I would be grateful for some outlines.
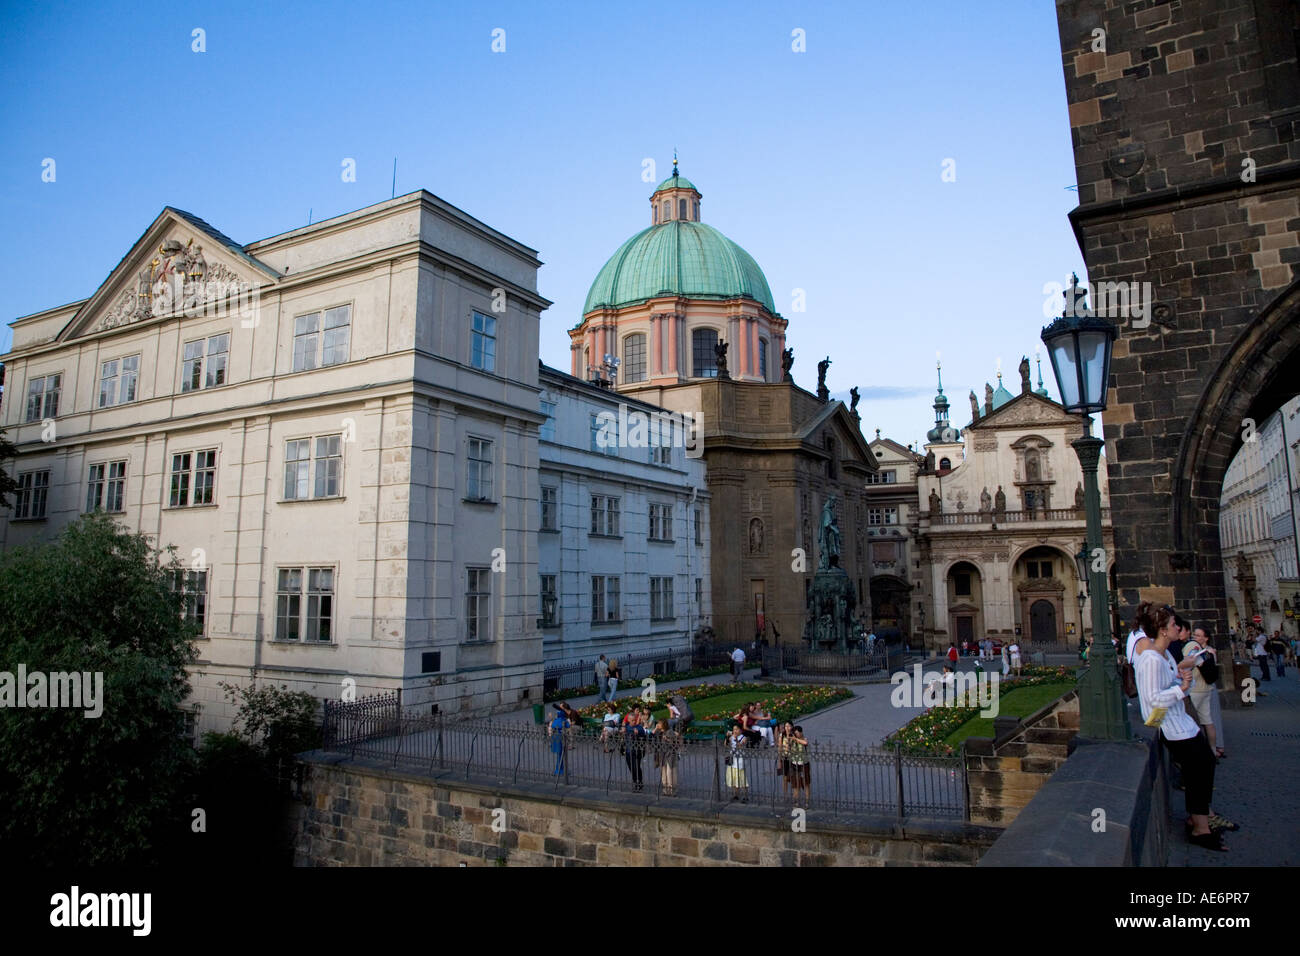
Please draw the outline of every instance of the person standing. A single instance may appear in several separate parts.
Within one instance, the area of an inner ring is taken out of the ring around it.
[[[746,657],[745,652],[738,645],[733,651],[731,656],[732,668],[732,683],[738,683],[741,681]]]
[[[609,667],[605,655],[601,654],[594,667],[595,680],[597,692],[602,702],[606,701],[608,689],[608,673]]]
[[[1257,663],[1261,670],[1263,681],[1271,681],[1265,637],[1262,630],[1256,633],[1254,643],[1254,654]]]
[[[739,800],[748,803],[748,783],[745,770],[745,758],[743,752],[745,740],[741,726],[738,722],[733,726],[730,734],[727,738],[728,753],[726,759],[726,783],[732,792],[732,800]]]
[[[550,750],[555,756],[555,767],[552,775],[559,775],[564,773],[565,767],[564,761],[565,755],[565,733],[571,725],[562,704],[557,703],[555,707],[556,713],[547,731],[550,738]]]
[[[1219,676],[1217,653],[1211,643],[1205,628],[1198,626],[1192,631],[1193,641],[1203,649],[1192,673],[1192,682],[1189,691],[1189,699],[1195,711],[1197,721],[1203,728],[1210,746],[1218,758],[1226,757],[1223,743],[1222,720],[1216,684]]]
[[[645,753],[647,734],[639,704],[629,714],[624,727],[624,755],[636,792],[641,792],[643,788],[643,769],[642,764]]]
[[[1013,639],[1009,647],[1010,663],[1012,671],[1017,677],[1021,675],[1021,669],[1022,665],[1020,648],[1018,642]]]
[[[959,655],[955,645],[951,644],[947,654],[947,659],[951,668],[955,671]]]
[[[783,796],[787,798],[790,796],[790,790],[792,783],[792,777],[789,748],[793,735],[793,723],[787,720],[780,727],[778,733],[778,766],[777,770],[782,779],[783,791]]]
[[[613,701],[617,692],[620,675],[620,670],[616,659],[612,659],[608,662],[607,671],[607,680],[609,692],[609,701]]]
[[[672,703],[678,712],[678,725],[674,728],[684,734],[690,725],[694,718],[693,712],[683,695],[679,693],[674,693],[671,698]]]
[[[660,782],[664,796],[674,796],[677,779],[677,765],[682,746],[682,739],[679,732],[669,727],[667,721],[661,718],[657,723],[654,736],[655,754],[654,759],[655,765],[660,771]]]
[[[1146,629],[1153,645],[1139,654],[1135,670],[1142,716],[1147,725],[1156,726],[1172,758],[1181,765],[1185,788],[1190,842],[1210,850],[1226,852],[1221,835],[1210,827],[1210,808],[1213,790],[1215,762],[1205,735],[1187,713],[1182,703],[1191,685],[1194,660],[1189,660],[1179,667],[1167,650],[1177,631],[1173,612],[1166,607],[1155,613],[1155,637]]]
[[[1010,670],[1010,658],[1009,643],[1004,643],[1001,648],[1002,670],[1003,677],[1009,676]]]
[[[810,762],[809,745],[801,726],[794,726],[788,747],[791,773],[796,806],[799,802],[799,793],[803,793],[804,807],[808,804],[810,796]]]
[[[1274,632],[1267,645],[1268,650],[1272,654],[1276,672],[1281,679],[1285,673],[1285,659],[1287,648],[1280,629]]]

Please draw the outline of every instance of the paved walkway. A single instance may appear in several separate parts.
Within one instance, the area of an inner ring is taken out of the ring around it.
[[[1173,819],[1169,866],[1300,866],[1300,829],[1295,820],[1295,795],[1300,792],[1300,676],[1294,668],[1288,668],[1284,677],[1258,683],[1259,693],[1255,706],[1223,711],[1227,758],[1217,763],[1212,807],[1216,812],[1241,825],[1241,831],[1223,834],[1229,853],[1212,852],[1186,843],[1181,822],[1185,819],[1184,793],[1171,790]],[[1258,668],[1251,669],[1258,682]]]

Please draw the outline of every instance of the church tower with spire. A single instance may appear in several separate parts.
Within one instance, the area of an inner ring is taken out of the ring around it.
[[[941,372],[941,361],[937,360],[936,365],[938,380],[938,389],[934,400],[935,426],[927,432],[927,441],[924,446],[928,461],[933,455],[931,467],[940,474],[957,467],[964,459],[964,447],[962,443],[960,430],[951,425],[949,415],[950,404],[943,390]]]

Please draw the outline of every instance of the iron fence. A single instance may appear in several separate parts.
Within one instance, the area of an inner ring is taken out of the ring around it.
[[[860,652],[843,653],[809,649],[802,645],[781,645],[762,649],[763,674],[786,679],[833,680],[851,680],[866,681],[887,679],[892,670],[902,666],[905,656],[905,649],[901,643],[888,645],[883,641],[878,641]]]
[[[692,646],[687,643],[680,647],[622,655],[613,655],[617,660],[621,674],[620,680],[639,680],[645,677],[686,670],[692,666]],[[595,683],[594,669],[598,656],[548,664],[544,671],[544,694],[561,689],[584,687]]]
[[[325,700],[323,706],[322,745],[325,750],[333,750],[362,741],[385,737],[399,732],[402,719],[401,693],[399,689],[392,692],[366,696],[353,701]]]
[[[807,790],[798,785],[803,772],[785,772],[777,749],[766,743],[732,750],[725,740],[696,741],[675,736],[639,739],[575,729],[553,733],[546,727],[483,720],[455,721],[441,715],[402,716],[390,736],[358,737],[326,749],[392,765],[414,773],[443,774],[490,784],[542,784],[561,794],[578,790],[651,801],[664,806],[687,800],[715,806],[738,802],[786,810],[795,805],[830,814],[887,814],[897,817],[968,819],[964,763],[960,756],[923,756],[876,748],[840,749],[810,744],[807,753]]]

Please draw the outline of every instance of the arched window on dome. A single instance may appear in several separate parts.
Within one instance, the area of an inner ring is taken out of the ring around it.
[[[714,348],[719,340],[716,330],[706,328],[693,330],[692,337],[693,369],[695,377],[708,378],[717,378],[718,372]]]
[[[765,383],[768,379],[768,341],[764,338],[760,337],[758,341],[758,354],[759,376]]]
[[[627,383],[640,382],[646,380],[646,335],[642,333],[627,335],[623,340],[623,360],[622,365],[623,381]]]
[[[669,200],[665,199],[663,202],[663,213],[662,217],[664,222],[669,221],[671,206]]]
[[[688,217],[688,208],[687,201],[684,197],[679,200],[679,218],[685,221]]]
[[[653,220],[654,224],[658,224],[659,220],[659,209],[657,204],[652,204],[653,216]]]
[[[698,201],[692,201],[693,213],[693,220],[699,222],[699,208]]]

